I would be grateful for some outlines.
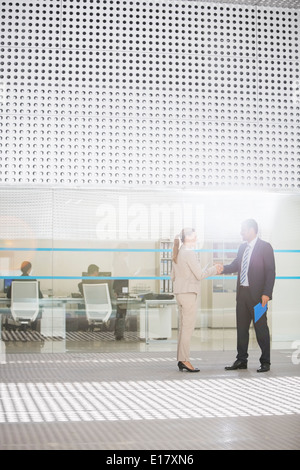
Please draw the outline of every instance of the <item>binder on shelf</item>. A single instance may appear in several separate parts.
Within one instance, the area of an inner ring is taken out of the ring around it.
[[[159,273],[160,277],[170,276],[172,268],[172,255],[170,251],[173,246],[173,242],[169,240],[160,240],[159,245],[160,252]],[[168,293],[172,292],[172,282],[169,280],[160,280],[160,293]]]

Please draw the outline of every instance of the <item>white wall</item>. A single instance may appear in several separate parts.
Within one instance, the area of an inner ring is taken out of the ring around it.
[[[300,280],[277,280],[275,284],[273,300],[272,301],[272,334],[274,342],[289,344],[291,341],[300,339],[300,311],[299,302]],[[280,249],[300,250],[300,200],[298,196],[283,198],[278,209],[278,215],[271,238],[274,247]],[[276,257],[277,276],[300,276],[300,253],[278,253]]]

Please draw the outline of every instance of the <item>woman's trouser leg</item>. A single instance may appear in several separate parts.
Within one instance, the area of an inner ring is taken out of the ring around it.
[[[197,297],[198,297],[196,293],[186,293],[182,294],[177,294],[176,297],[179,309],[179,329],[178,336],[177,359],[178,361],[185,362],[190,360],[190,345],[195,326],[197,309]]]

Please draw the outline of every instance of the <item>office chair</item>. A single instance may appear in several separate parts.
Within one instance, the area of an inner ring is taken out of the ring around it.
[[[107,282],[102,284],[83,284],[83,288],[85,303],[87,320],[88,320],[89,328],[92,332],[97,325],[101,329],[102,325],[107,322],[111,315],[112,311],[112,307]]]
[[[14,321],[24,327],[31,326],[36,319],[38,315],[39,311],[39,290],[38,281],[26,281],[27,282],[21,281],[12,281],[11,300],[11,313]]]

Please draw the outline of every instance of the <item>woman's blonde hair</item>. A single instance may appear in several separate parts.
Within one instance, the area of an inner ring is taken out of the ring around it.
[[[176,235],[174,239],[173,247],[173,251],[172,258],[173,262],[177,263],[177,260],[180,247],[180,242],[183,243],[184,243],[186,236],[190,236],[191,235],[196,231],[192,228],[185,228],[181,230],[180,234]]]

